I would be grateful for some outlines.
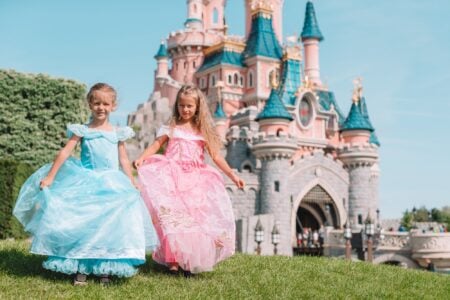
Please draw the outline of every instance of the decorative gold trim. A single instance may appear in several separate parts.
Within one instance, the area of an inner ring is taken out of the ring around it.
[[[227,40],[220,42],[217,44],[213,45],[210,47],[205,49],[204,52],[205,55],[209,55],[215,52],[217,52],[221,50],[227,50],[239,53],[243,52],[245,48],[245,44],[234,40]]]

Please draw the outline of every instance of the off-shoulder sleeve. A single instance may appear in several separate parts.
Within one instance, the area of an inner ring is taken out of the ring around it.
[[[125,126],[126,127],[121,127],[117,129],[117,137],[119,141],[124,141],[131,138],[135,136],[135,133],[131,127]]]
[[[86,125],[78,124],[70,124],[68,125],[67,126],[67,134],[68,138],[70,138],[74,135],[79,136],[77,137],[82,137],[86,135],[88,129]]]
[[[157,138],[165,135],[169,136],[170,131],[170,127],[166,125],[162,125],[159,129],[157,133]]]

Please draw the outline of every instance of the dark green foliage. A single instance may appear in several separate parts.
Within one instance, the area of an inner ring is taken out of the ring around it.
[[[402,218],[401,223],[407,230],[411,229],[414,225],[415,222],[436,222],[442,224],[449,230],[450,228],[450,206],[445,206],[441,209],[434,208],[429,210],[423,205],[420,209],[413,208],[411,212],[407,210],[404,213]]]
[[[52,161],[60,148],[64,145],[66,140],[65,132],[67,123],[82,123],[87,120],[88,110],[85,100],[86,89],[84,85],[71,80],[50,78],[46,75],[38,74],[39,75],[24,74],[13,71],[0,70],[0,158],[11,158],[17,161],[22,161],[36,167]]]
[[[22,238],[26,236],[19,222],[13,217],[12,212],[13,207],[21,187],[25,180],[30,176],[34,169],[29,165],[25,163],[21,163],[8,159],[1,159],[0,162],[0,239],[8,238],[12,237],[17,238]]]

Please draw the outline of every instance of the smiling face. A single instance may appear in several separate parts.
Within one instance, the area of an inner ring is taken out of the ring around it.
[[[196,113],[197,109],[197,102],[193,95],[185,94],[187,95],[181,95],[178,102],[177,107],[179,116],[180,116],[182,121],[192,121]]]
[[[93,118],[98,121],[108,119],[109,115],[116,107],[115,99],[115,95],[105,91],[97,90],[89,103],[89,107],[92,113]]]

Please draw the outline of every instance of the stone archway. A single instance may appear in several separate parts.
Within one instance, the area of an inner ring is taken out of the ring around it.
[[[322,186],[318,184],[311,188],[308,192],[302,199],[298,207],[296,214],[296,227],[308,227],[314,230],[319,230],[323,226],[331,226],[335,228],[340,228],[341,222],[337,206],[332,198]]]
[[[291,221],[292,246],[296,248],[297,242],[297,235],[301,229],[299,223],[305,223],[305,227],[311,227],[313,230],[318,229],[323,226],[331,226],[335,228],[341,228],[346,220],[347,216],[342,202],[338,201],[339,197],[337,193],[326,183],[319,179],[315,179],[305,186],[296,198],[292,202],[293,205]]]
[[[388,253],[375,257],[373,261],[374,264],[388,264],[399,265],[399,266],[403,265],[409,268],[415,269],[419,268],[419,266],[416,262],[409,258],[399,254],[393,253]]]

